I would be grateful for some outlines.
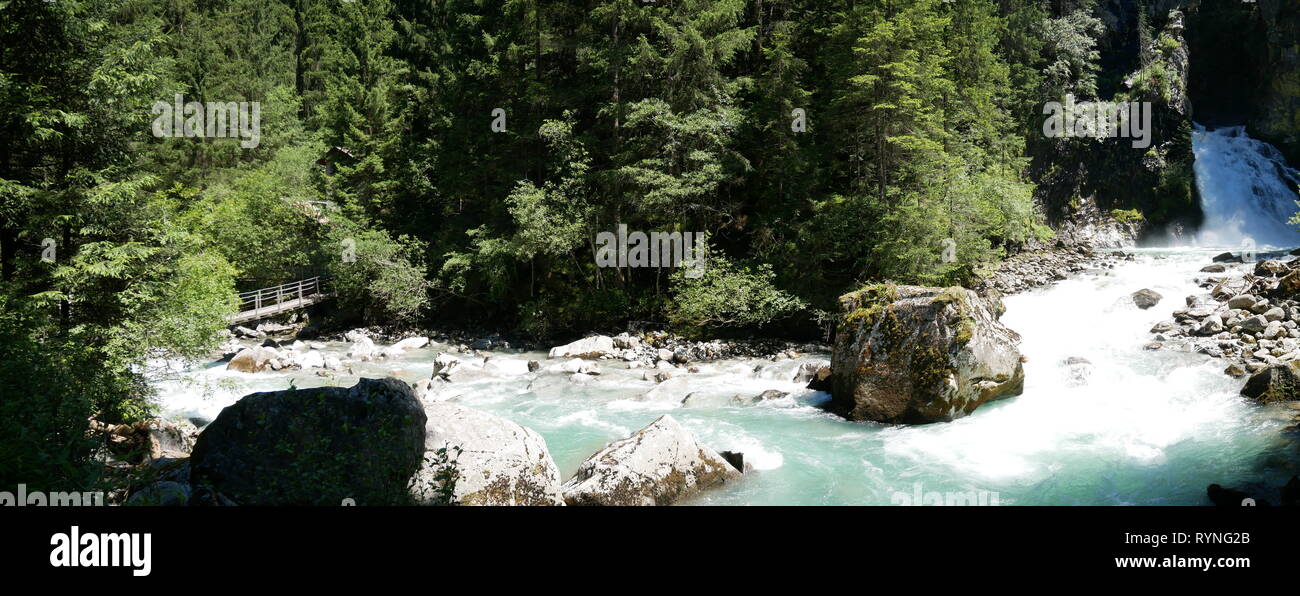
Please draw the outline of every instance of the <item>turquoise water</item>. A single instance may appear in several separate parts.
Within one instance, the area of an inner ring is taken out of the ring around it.
[[[913,501],[1037,505],[1106,504],[1203,504],[1207,484],[1258,486],[1273,496],[1290,475],[1297,473],[1296,445],[1281,431],[1293,411],[1251,405],[1236,394],[1242,382],[1221,373],[1227,363],[1194,354],[1144,350],[1149,328],[1183,305],[1184,296],[1201,293],[1192,280],[1209,255],[1205,250],[1166,253],[1145,252],[1114,270],[1090,272],[1043,289],[1008,298],[1004,323],[1022,334],[1027,378],[1025,394],[991,404],[956,422],[910,427],[846,421],[817,407],[829,397],[790,381],[800,361],[830,357],[827,353],[779,362],[740,360],[710,363],[658,386],[619,361],[601,361],[603,375],[581,385],[561,373],[526,373],[527,359],[546,360],[543,353],[494,353],[486,368],[496,376],[455,388],[455,401],[494,413],[540,432],[565,479],[572,475],[582,460],[612,442],[669,413],[714,450],[742,451],[755,470],[738,483],[700,496],[693,504],[752,505],[824,505],[907,504]],[[350,386],[358,376],[346,375],[332,381],[310,371],[235,373],[210,364],[157,383],[163,409],[171,415],[214,417],[220,408],[251,391],[336,384]],[[434,344],[394,360],[354,364],[356,375],[428,378],[434,357],[447,347]],[[769,388],[792,392],[788,398],[747,406],[731,404],[732,395],[753,396]],[[1127,295],[1146,286],[1166,297],[1150,311],[1137,310]],[[1080,369],[1062,363],[1067,357],[1088,358],[1093,368],[1082,382]],[[347,346],[330,344],[328,351],[343,352]],[[688,407],[680,401],[693,393]]]

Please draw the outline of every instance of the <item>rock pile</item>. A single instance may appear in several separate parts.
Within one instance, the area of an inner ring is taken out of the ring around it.
[[[1049,250],[1022,253],[1012,256],[999,265],[998,269],[975,286],[976,290],[983,293],[992,290],[1008,295],[1060,281],[1072,274],[1095,268],[1113,268],[1118,260],[1134,260],[1134,255],[1117,251],[1111,252],[1097,252],[1089,244],[1061,245]]]
[[[1174,311],[1172,320],[1159,322],[1150,330],[1154,337],[1149,347],[1201,353],[1234,361],[1226,372],[1235,376],[1262,371],[1271,366],[1300,359],[1300,260],[1267,259],[1253,264],[1222,264],[1240,260],[1237,255],[1214,257],[1220,264],[1205,267],[1196,282],[1208,293],[1185,297],[1186,308]]]

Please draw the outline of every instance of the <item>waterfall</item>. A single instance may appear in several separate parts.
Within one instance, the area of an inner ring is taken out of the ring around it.
[[[1270,144],[1249,137],[1242,126],[1210,128],[1197,124],[1192,136],[1195,159],[1194,168],[1205,220],[1197,236],[1199,246],[1236,248],[1253,244],[1260,248],[1287,248],[1300,245],[1300,227],[1286,223],[1297,211],[1297,187],[1300,183],[1300,171],[1287,166],[1282,153]]]

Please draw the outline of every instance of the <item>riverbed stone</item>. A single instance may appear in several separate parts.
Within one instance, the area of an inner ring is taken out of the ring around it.
[[[1300,362],[1293,361],[1269,365],[1251,376],[1241,390],[1242,395],[1262,404],[1295,400],[1300,399]]]
[[[584,461],[574,476],[563,485],[564,499],[570,505],[610,505],[615,506],[668,505],[696,495],[700,492],[740,478],[742,473],[711,449],[699,443],[694,436],[669,415],[665,415],[625,439],[613,442]]]
[[[369,361],[379,356],[379,353],[371,339],[367,336],[358,334],[354,336],[352,345],[349,349],[348,356],[354,359],[364,361]]]
[[[1271,340],[1277,338],[1284,333],[1284,329],[1279,321],[1271,321],[1261,333],[1263,339]]]
[[[1286,274],[1289,270],[1286,264],[1278,260],[1269,259],[1259,261],[1256,265],[1254,271],[1254,275],[1262,277],[1275,277]]]
[[[406,338],[394,344],[391,349],[399,351],[403,351],[413,349],[418,349],[426,346],[429,342],[429,338],[421,336],[416,336],[414,337]]]
[[[1261,315],[1256,315],[1247,318],[1241,321],[1240,326],[1243,331],[1250,333],[1257,333],[1263,331],[1267,328],[1269,321]]]
[[[995,314],[1003,309],[994,299],[957,286],[949,289],[880,284],[847,294],[840,299],[843,319],[836,337],[832,361],[832,408],[851,419],[895,423],[922,423],[949,421],[968,414],[986,402],[1022,393],[1024,382],[1024,370],[1018,346],[1021,336],[1001,324]]]
[[[1159,303],[1164,296],[1150,289],[1142,289],[1135,292],[1131,295],[1132,300],[1139,308],[1144,310],[1152,307]]]
[[[241,350],[227,363],[227,370],[232,370],[249,373],[262,371],[270,366],[271,361],[277,358],[279,354],[275,349],[258,346]]]
[[[1254,306],[1257,300],[1255,296],[1248,294],[1240,294],[1227,300],[1227,306],[1232,309],[1244,309],[1248,310]]]

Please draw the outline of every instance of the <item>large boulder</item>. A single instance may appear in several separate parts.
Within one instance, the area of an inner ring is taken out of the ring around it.
[[[614,340],[607,336],[592,336],[572,342],[568,344],[552,348],[548,353],[548,358],[574,358],[595,359],[612,353],[615,349]]]
[[[411,490],[417,502],[424,504],[497,505],[563,505],[559,473],[542,437],[534,431],[489,413],[449,403],[425,403],[427,422],[425,437],[426,455],[424,463],[413,479]]]
[[[570,505],[668,505],[723,483],[740,478],[743,473],[716,452],[698,443],[693,435],[667,414],[629,437],[610,444],[583,462],[574,477],[563,485],[564,500]]]
[[[1241,390],[1241,394],[1259,403],[1300,400],[1300,362],[1290,361],[1269,366],[1257,372],[1251,376]]]
[[[425,413],[408,385],[396,379],[362,379],[351,388],[325,387],[249,394],[225,409],[199,436],[191,457],[191,474],[195,485],[208,485],[225,497],[243,505],[339,505],[347,498],[360,505],[385,505],[409,503],[408,482],[421,465],[425,440]]]
[[[279,357],[279,353],[273,348],[261,347],[253,347],[240,350],[235,356],[231,358],[227,366],[227,370],[252,373],[264,370],[274,358]]]
[[[951,420],[968,414],[989,401],[1022,393],[1024,381],[1022,358],[1018,348],[1020,336],[997,321],[1004,308],[997,296],[983,296],[962,288],[947,289],[880,284],[840,297],[845,315],[837,333],[831,365],[832,407],[852,419],[896,423],[926,423]]]

